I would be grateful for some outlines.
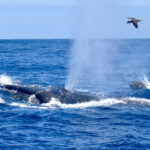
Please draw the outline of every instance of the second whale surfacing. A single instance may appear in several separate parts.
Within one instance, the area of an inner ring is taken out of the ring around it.
[[[147,89],[146,84],[145,86],[144,82],[138,81],[133,81],[129,83],[129,87],[130,86],[132,90],[145,89]]]
[[[140,81],[133,81],[129,83],[129,85],[132,90],[132,91],[129,96],[139,98],[150,99],[150,90],[148,86],[147,88],[147,86],[144,82]]]
[[[46,88],[41,86],[36,86],[18,85],[11,85],[8,84],[4,85],[0,85],[0,90],[3,91],[10,93],[10,96],[16,98],[16,99],[20,99],[26,101],[27,101],[34,104],[40,104],[47,103],[51,101],[51,98],[55,98],[59,100],[61,103],[70,104],[74,104],[79,103],[88,102],[92,100],[98,100],[98,98],[94,96],[88,95],[83,94],[75,92],[72,92],[62,87],[50,87]]]

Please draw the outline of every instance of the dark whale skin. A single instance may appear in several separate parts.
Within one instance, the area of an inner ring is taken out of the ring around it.
[[[57,98],[61,103],[70,104],[74,104],[79,103],[88,102],[92,100],[98,100],[98,98],[94,96],[82,94],[80,94],[76,92],[72,92],[68,90],[63,87],[50,87],[45,89],[37,87],[28,86],[22,85],[3,85],[1,89],[2,90],[4,90],[10,93],[13,93],[14,97],[18,99],[22,99],[26,101],[28,101],[31,96],[34,95],[34,96],[36,103],[40,103],[41,104],[50,102],[52,97]]]

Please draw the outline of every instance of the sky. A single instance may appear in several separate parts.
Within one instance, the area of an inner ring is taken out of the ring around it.
[[[149,17],[150,11],[150,0],[87,0],[0,0],[0,39],[48,39],[85,38],[150,38],[150,21]],[[131,25],[126,24],[127,20],[127,17],[136,17],[143,20],[143,21],[139,23],[139,27],[140,28],[136,29]]]

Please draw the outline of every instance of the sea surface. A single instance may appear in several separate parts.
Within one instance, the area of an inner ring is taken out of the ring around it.
[[[130,94],[133,92],[128,85],[132,80],[144,81],[149,89],[150,67],[150,39],[127,39],[125,40],[112,40],[115,50],[111,53],[111,49],[108,54],[111,61],[111,75],[105,84],[105,88],[103,89],[109,88],[109,97],[100,99],[99,101],[92,101],[79,104],[63,104],[58,102],[39,105],[29,104],[29,103],[12,98],[4,92],[0,92],[0,149],[13,150],[31,150],[36,149],[43,150],[47,149],[54,150],[52,149],[93,150],[129,150],[134,149],[146,150],[150,149],[150,97],[141,94],[140,97]],[[73,40],[67,40],[0,40],[0,84],[11,84],[15,83],[29,85],[60,86],[65,86],[68,75],[71,58]],[[94,89],[79,88],[80,92],[84,91],[93,92]],[[107,91],[102,91],[102,87],[100,92],[107,94]]]

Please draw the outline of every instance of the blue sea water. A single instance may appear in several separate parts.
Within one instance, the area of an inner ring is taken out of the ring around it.
[[[148,78],[149,80],[149,61],[150,55],[149,51],[150,43],[150,39],[131,39],[129,40],[113,40],[114,44],[117,49],[110,54],[114,71],[109,78],[109,82],[107,86],[109,87],[109,93],[112,97],[102,99],[99,101],[93,101],[80,104],[73,104],[50,103],[42,105],[34,105],[15,99],[9,97],[6,93],[0,92],[0,149],[41,149],[109,149],[127,149],[125,150],[138,149],[145,150],[150,149],[150,99],[143,94],[140,98],[133,96],[126,97],[126,93],[130,93],[132,92],[128,84],[131,80],[144,80],[149,86]],[[73,42],[72,40],[0,40],[0,82],[10,82],[33,85],[65,86],[66,79],[69,71],[68,70],[71,59],[70,55]],[[83,91],[88,89],[79,89]],[[145,75],[145,80],[143,79]]]

